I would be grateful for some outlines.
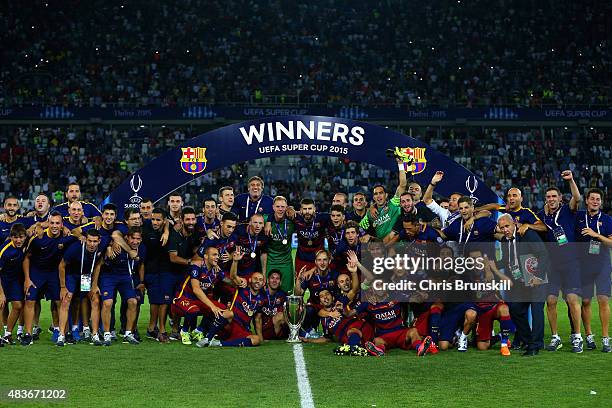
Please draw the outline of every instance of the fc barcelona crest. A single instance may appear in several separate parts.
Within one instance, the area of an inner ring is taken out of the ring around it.
[[[205,155],[206,151],[206,148],[196,147],[187,147],[185,148],[181,148],[182,152],[182,156],[180,160],[181,167],[183,171],[192,175],[198,174],[203,172],[206,168],[207,163],[207,159]]]
[[[404,170],[413,174],[417,174],[421,173],[425,170],[427,162],[425,155],[426,148],[415,147],[417,148],[405,147],[407,148],[396,148],[397,152],[396,156],[400,157],[404,163]]]

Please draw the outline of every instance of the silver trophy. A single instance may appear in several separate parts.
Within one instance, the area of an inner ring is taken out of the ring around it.
[[[298,334],[300,328],[306,315],[306,310],[302,296],[289,295],[286,300],[283,313],[290,331],[287,342],[292,343],[300,342]]]

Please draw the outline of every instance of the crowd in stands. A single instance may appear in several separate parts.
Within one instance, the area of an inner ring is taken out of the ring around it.
[[[498,0],[423,2],[404,0],[369,1],[357,0],[312,1],[307,3],[273,1],[197,0],[147,2],[140,0],[93,5],[89,2],[42,0],[5,8],[0,15],[0,105],[50,104],[55,105],[98,106],[111,103],[166,106],[215,103],[266,102],[275,94],[274,102],[420,106],[444,105],[463,106],[509,104],[517,106],[609,104],[611,90],[608,76],[611,59],[608,21],[612,11],[611,2],[562,0],[551,2],[513,1]]]
[[[0,132],[0,198],[9,193],[30,201],[39,191],[51,193],[57,201],[63,201],[63,190],[69,182],[78,182],[90,201],[99,203],[130,174],[183,141],[199,134],[188,129],[167,127],[119,129],[107,127],[73,128],[17,128],[1,127]],[[556,185],[567,195],[567,184],[560,179],[560,170],[571,169],[580,189],[599,187],[606,193],[604,208],[610,211],[612,191],[612,149],[609,132],[602,130],[568,129],[528,130],[467,129],[413,130],[412,135],[451,157],[476,174],[501,197],[509,186],[518,186],[523,190],[524,204],[536,208],[543,207],[543,192],[547,186]],[[215,196],[221,186],[233,185],[236,191],[242,191],[245,178],[259,174],[266,183],[265,192],[272,195],[281,194],[289,198],[290,203],[296,205],[299,198],[312,198],[319,202],[331,202],[331,193],[337,191],[356,192],[378,183],[389,184],[395,179],[388,171],[368,164],[332,157],[310,156],[292,156],[260,159],[254,162],[238,164],[206,174],[183,188],[187,202],[198,202],[206,196]]]

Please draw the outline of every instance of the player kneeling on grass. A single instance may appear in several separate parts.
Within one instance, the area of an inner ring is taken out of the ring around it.
[[[263,341],[262,330],[262,309],[264,301],[262,290],[265,278],[261,272],[252,273],[248,282],[243,278],[237,277],[238,265],[244,254],[239,246],[236,250],[232,254],[232,264],[230,270],[230,278],[237,287],[230,309],[231,313],[229,319],[220,314],[215,319],[208,332],[207,336],[195,345],[199,347],[215,346],[232,347],[242,346],[246,347],[257,346]],[[254,317],[256,335],[252,333],[250,327]],[[219,339],[214,337],[218,335]]]
[[[394,301],[382,301],[384,294],[380,293],[376,291],[372,291],[369,297],[369,301],[361,303],[356,309],[357,313],[367,312],[375,327],[375,337],[372,342],[366,342],[365,347],[369,353],[376,356],[383,356],[387,349],[396,348],[400,348],[406,350],[413,348],[417,351],[417,356],[424,356],[428,353],[437,354],[437,349],[430,336],[423,338],[419,335],[417,328],[413,327],[405,327],[401,312],[401,303]]]
[[[267,286],[264,290],[264,304],[262,308],[262,313],[263,338],[266,340],[275,340],[286,339],[288,336],[288,327],[284,317],[284,305],[287,298],[287,293],[280,288],[282,280],[282,273],[277,269],[271,269],[268,276]]]
[[[171,307],[172,312],[175,316],[184,317],[184,324],[181,330],[181,338],[183,344],[191,344],[189,329],[195,324],[198,315],[201,315],[208,319],[218,319],[220,316],[230,321],[233,315],[224,305],[213,299],[213,292],[215,285],[225,279],[225,273],[218,268],[219,254],[219,250],[212,246],[205,249],[203,261],[197,262],[192,265],[189,275],[186,277]],[[199,333],[200,337],[198,340],[203,340],[203,334]]]
[[[373,333],[369,324],[365,321],[356,317],[356,311],[346,309],[341,301],[337,300],[329,290],[325,289],[319,293],[320,303],[322,307],[320,312],[326,316],[321,318],[325,336],[320,338],[309,338],[301,337],[302,342],[317,343],[325,343],[334,340],[342,344],[333,351],[337,355],[344,355],[365,356],[369,353],[362,345],[372,339]]]
[[[145,248],[142,242],[142,235],[140,227],[130,227],[127,234],[127,244],[131,250],[136,251],[136,257],[132,258],[126,251],[122,250],[112,259],[106,256],[103,264],[96,266],[92,280],[92,291],[94,295],[99,293],[103,302],[101,315],[104,328],[104,346],[110,346],[112,341],[110,332],[111,312],[115,291],[119,291],[122,299],[127,299],[126,328],[123,343],[140,344],[132,332],[136,324],[137,304],[137,297],[136,290],[142,290],[142,288],[135,288],[132,275],[138,273],[140,282],[144,282],[144,274]]]

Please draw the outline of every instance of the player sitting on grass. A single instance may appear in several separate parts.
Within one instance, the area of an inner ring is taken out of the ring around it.
[[[326,315],[321,318],[325,336],[320,338],[309,338],[301,337],[303,342],[316,343],[325,343],[333,340],[342,344],[333,351],[337,355],[344,355],[367,356],[369,352],[361,346],[371,339],[373,336],[372,330],[364,330],[364,328],[370,327],[367,322],[356,317],[354,310],[348,311],[340,301],[336,299],[331,291],[325,289],[319,292],[320,303],[323,308],[319,311]]]
[[[433,342],[429,335],[422,339],[415,327],[405,327],[401,312],[401,303],[393,301],[383,301],[384,294],[373,290],[370,294],[368,302],[364,302],[359,305],[356,310],[359,314],[365,310],[374,322],[376,336],[372,342],[366,342],[365,347],[371,355],[380,356],[384,356],[386,349],[399,348],[406,350],[413,348],[417,351],[417,356],[424,356],[428,353],[435,353],[436,349],[432,347]]]

